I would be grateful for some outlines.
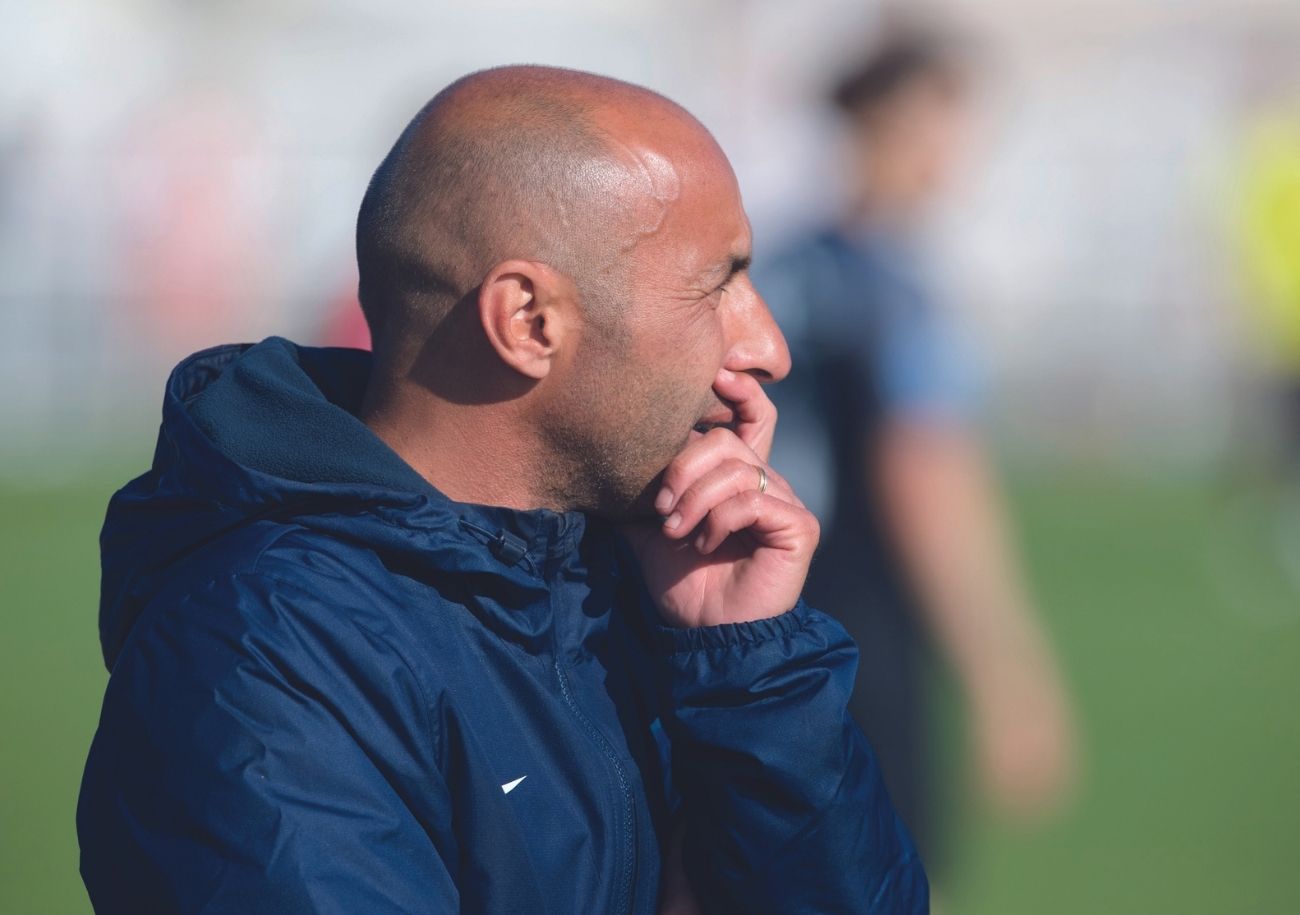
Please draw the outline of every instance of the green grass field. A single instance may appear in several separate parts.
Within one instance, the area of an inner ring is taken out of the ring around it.
[[[1086,742],[1085,781],[1074,812],[1032,833],[992,820],[969,799],[956,802],[954,868],[943,894],[945,915],[1169,913],[1223,915],[1300,913],[1300,596],[1287,589],[1261,535],[1273,511],[1266,499],[1229,503],[1202,484],[1034,474],[1013,481],[1014,508],[1034,582],[1074,686]],[[0,913],[76,913],[90,910],[78,876],[74,813],[80,774],[105,679],[96,636],[97,529],[114,480],[40,491],[0,490],[0,596],[4,625],[0,648]]]

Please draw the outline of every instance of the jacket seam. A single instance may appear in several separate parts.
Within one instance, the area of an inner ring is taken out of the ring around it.
[[[238,569],[229,573],[233,577],[245,574],[262,575],[268,574],[261,571],[259,567],[267,551],[277,544],[286,537],[303,529],[300,525],[280,522],[275,533],[258,551],[246,569]]]

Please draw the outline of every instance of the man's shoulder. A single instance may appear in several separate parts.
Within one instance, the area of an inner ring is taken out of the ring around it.
[[[340,715],[366,717],[373,706],[386,708],[390,727],[426,728],[426,710],[442,692],[436,656],[420,647],[436,640],[416,638],[395,595],[377,586],[382,577],[370,567],[383,565],[365,550],[293,525],[255,525],[228,535],[222,544],[173,569],[144,606],[112,668],[116,702],[135,708],[137,717],[149,718],[158,704],[182,693],[207,707],[211,702],[239,709],[280,702],[309,708],[322,701]]]
[[[347,569],[364,565],[358,549],[353,557],[330,539],[291,526],[256,523],[232,532],[172,569],[143,609],[114,664],[100,726],[118,746],[109,755],[151,759],[152,747],[166,747],[169,754],[194,753],[196,767],[233,748],[255,748],[259,754],[287,734],[309,742],[354,741],[386,759],[398,758],[397,750],[422,755],[436,737],[428,710],[441,698],[438,680],[427,675],[427,658],[413,654],[412,639],[395,622],[401,614]],[[427,757],[421,756],[402,765],[427,766]],[[128,739],[132,733],[149,735],[147,743]]]
[[[274,525],[271,531],[250,531],[247,544],[240,544],[240,555],[230,570],[241,574],[281,580],[304,587],[336,592],[343,596],[354,590],[372,591],[387,586],[392,576],[374,550],[364,543],[350,541],[335,534],[292,523]]]
[[[186,642],[231,638],[248,645],[284,640],[327,642],[353,645],[359,651],[373,652],[403,643],[405,635],[395,631],[395,612],[401,597],[391,575],[371,550],[295,524],[269,521],[246,524],[191,552],[161,574],[156,589],[136,626],[142,629],[137,638],[157,638],[159,628]]]
[[[296,523],[270,519],[247,522],[213,536],[173,559],[159,574],[161,586],[159,592],[174,600],[190,594],[218,589],[235,580],[275,580],[287,585],[315,590],[344,592],[348,587],[361,587],[361,579],[346,574],[349,569],[357,569],[373,561],[373,554],[365,548],[350,544],[337,537],[314,531]]]

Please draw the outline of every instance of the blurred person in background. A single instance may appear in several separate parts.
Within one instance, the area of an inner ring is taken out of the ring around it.
[[[964,59],[953,42],[932,33],[912,30],[890,35],[833,89],[832,98],[847,127],[851,145],[845,206],[836,223],[796,241],[777,255],[757,281],[791,342],[795,371],[774,393],[783,421],[773,461],[808,494],[820,487],[800,479],[819,465],[830,477],[822,512],[824,537],[807,585],[808,600],[838,615],[860,647],[861,658],[851,710],[878,750],[891,795],[930,863],[938,853],[923,665],[925,642],[931,637],[955,670],[968,705],[983,789],[1000,809],[1024,818],[1043,814],[1063,800],[1074,774],[1073,720],[1057,666],[1023,583],[1006,527],[1001,494],[973,425],[976,376],[932,292],[916,243],[917,227],[957,166],[963,147],[969,82]]]
[[[1254,117],[1245,133],[1239,172],[1233,183],[1237,244],[1243,287],[1244,311],[1264,384],[1272,401],[1269,416],[1274,422],[1276,443],[1272,471],[1263,495],[1271,521],[1264,550],[1281,568],[1292,587],[1300,589],[1300,97],[1288,97],[1273,101]]]
[[[1287,402],[1288,432],[1286,441],[1291,453],[1300,460],[1300,98],[1289,107],[1280,107],[1258,116],[1246,133],[1241,174],[1236,182],[1241,262],[1246,286],[1246,305],[1262,361]]]

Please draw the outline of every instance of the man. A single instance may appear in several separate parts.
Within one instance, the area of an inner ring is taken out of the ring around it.
[[[870,748],[846,714],[856,654],[840,626],[798,601],[818,524],[766,461],[776,417],[759,384],[785,376],[790,362],[783,339],[747,276],[751,235],[731,169],[710,134],[678,106],[646,90],[587,74],[530,66],[475,73],[444,90],[409,125],[372,180],[357,223],[361,295],[375,352],[305,349],[278,339],[198,353],[172,374],[153,469],[114,496],[103,535],[102,639],[112,673],[78,808],[83,878],[100,911],[269,912],[925,912],[925,874],[884,793]]]
[[[775,461],[798,483],[825,522],[826,534],[808,580],[807,599],[840,619],[861,648],[863,661],[850,709],[878,751],[888,788],[933,870],[941,843],[935,824],[922,657],[923,634],[932,636],[956,672],[973,712],[973,727],[984,783],[995,803],[1019,815],[1039,814],[1061,799],[1071,777],[1073,740],[1067,704],[1052,655],[1027,598],[1005,530],[1001,500],[973,425],[974,374],[934,296],[917,250],[916,227],[946,188],[960,157],[966,113],[964,68],[951,42],[922,30],[890,34],[832,93],[849,133],[848,190],[839,223],[793,243],[758,280],[792,342],[797,368],[777,400],[793,440],[777,440]],[[816,482],[799,468],[828,467],[831,479],[826,507],[815,505]]]

